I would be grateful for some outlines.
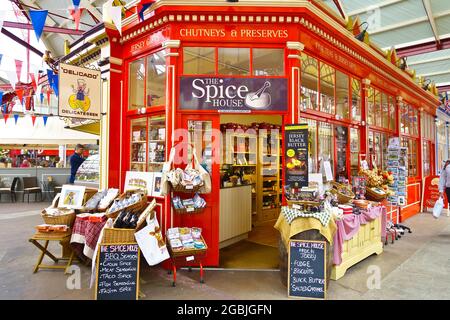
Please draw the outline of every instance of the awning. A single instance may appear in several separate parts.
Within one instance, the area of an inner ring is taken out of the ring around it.
[[[18,118],[17,125],[11,117],[5,125],[3,119],[0,123],[0,144],[22,144],[52,145],[75,144],[79,143],[84,144],[96,144],[100,136],[97,135],[66,129],[64,121],[56,117],[49,117],[45,126],[41,117],[37,118],[34,127],[32,123],[31,116],[26,116]]]

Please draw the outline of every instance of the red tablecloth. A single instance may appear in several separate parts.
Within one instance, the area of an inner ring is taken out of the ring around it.
[[[342,262],[342,255],[343,245],[344,241],[352,239],[354,235],[358,233],[361,225],[364,225],[377,218],[381,216],[381,236],[380,240],[386,237],[386,228],[387,220],[386,213],[387,211],[385,206],[380,205],[367,210],[362,213],[358,215],[353,214],[345,215],[343,219],[336,221],[337,228],[337,232],[335,233],[333,242],[334,244],[334,248],[333,263],[336,265],[340,265]]]
[[[93,222],[88,220],[88,219],[77,216],[77,217],[74,223],[71,240],[71,245],[73,249],[77,255],[80,259],[85,260],[88,258],[92,260],[97,242],[101,232],[107,220],[106,216],[103,216],[101,222]]]

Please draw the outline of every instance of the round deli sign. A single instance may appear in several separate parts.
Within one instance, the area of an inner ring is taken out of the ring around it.
[[[59,67],[59,87],[58,112],[59,116],[86,119],[100,119],[101,101],[101,72],[99,71],[61,63]]]
[[[216,110],[220,112],[242,112],[265,111],[287,111],[287,79],[283,78],[232,78],[210,77],[197,77],[187,76],[180,79],[180,99],[179,104],[181,109],[186,110]]]

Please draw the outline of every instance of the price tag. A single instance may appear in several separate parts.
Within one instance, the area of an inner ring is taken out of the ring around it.
[[[184,187],[188,190],[193,189],[193,185],[186,185],[186,187]]]
[[[299,205],[295,204],[293,204],[292,207],[294,209],[300,210],[301,208]]]
[[[185,210],[188,212],[193,212],[195,209],[191,207],[189,207]]]
[[[186,257],[186,261],[193,261],[195,259],[194,256],[188,256],[190,257]]]

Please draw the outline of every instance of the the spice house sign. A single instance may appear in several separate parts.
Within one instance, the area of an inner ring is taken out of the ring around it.
[[[220,112],[241,112],[264,111],[287,111],[287,79],[281,78],[231,78],[209,77],[190,77],[181,77],[180,84],[180,99],[179,104],[181,109],[186,110],[216,110]]]

